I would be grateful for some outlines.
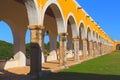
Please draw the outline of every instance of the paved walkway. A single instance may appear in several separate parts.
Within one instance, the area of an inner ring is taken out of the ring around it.
[[[0,71],[0,80],[27,80],[25,79],[26,75],[30,72],[30,66],[25,66],[27,67],[21,67],[11,68],[7,70],[4,70]],[[49,70],[53,72],[56,71],[63,69],[65,68],[60,67],[59,61],[49,61],[47,62],[42,64],[42,70]],[[72,64],[74,62],[73,58],[69,58],[68,60],[67,58],[67,64]]]
[[[27,78],[26,77],[27,75],[30,71],[30,66],[25,66],[27,67],[19,67],[13,68],[6,70],[0,71],[0,80],[31,80]],[[67,68],[64,66],[60,66],[59,61],[49,61],[47,62],[42,64],[42,70],[49,70],[53,72],[59,71],[59,70]],[[86,60],[80,60],[79,62],[75,62],[73,58],[69,58],[68,60],[67,58],[67,66],[70,66],[81,63],[82,62]],[[90,58],[85,59],[88,60],[92,58]]]

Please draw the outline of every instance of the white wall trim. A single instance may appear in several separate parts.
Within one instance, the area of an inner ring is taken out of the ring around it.
[[[75,17],[73,13],[69,13],[65,22],[65,30],[67,33],[68,24],[67,23],[71,16],[73,19],[73,23],[71,23],[72,34],[74,34],[71,36],[75,37],[79,36],[77,26],[77,22]]]
[[[58,17],[56,18],[57,22],[57,26],[59,29],[58,28],[58,33],[62,33],[65,32],[65,21],[63,13],[61,8],[58,2],[56,1],[58,0],[48,0],[44,6],[42,10],[42,18],[41,16],[42,20],[41,18],[42,22],[41,25],[45,26],[43,25],[44,23],[44,19],[45,13],[47,9],[50,5],[54,5],[59,9],[61,16],[59,19]]]

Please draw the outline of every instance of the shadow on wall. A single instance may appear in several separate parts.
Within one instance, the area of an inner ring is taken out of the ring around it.
[[[120,80],[120,75],[111,75],[97,74],[86,73],[82,73],[68,72],[60,72],[58,73],[53,73],[51,74],[47,77],[42,78],[42,80]]]

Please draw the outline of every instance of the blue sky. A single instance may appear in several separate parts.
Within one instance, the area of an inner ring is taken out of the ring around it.
[[[97,22],[104,31],[114,40],[120,40],[120,0],[76,0],[82,7],[95,21],[96,22]],[[11,31],[7,24],[3,22],[0,22],[0,40],[3,40],[8,42],[13,43],[13,39]],[[31,32],[27,31],[26,37],[27,35],[26,42],[30,42],[30,33]],[[45,37],[46,41],[44,42],[48,42],[48,36]]]
[[[76,0],[82,7],[95,21],[96,22],[97,22],[104,31],[114,40],[120,40],[120,0]]]

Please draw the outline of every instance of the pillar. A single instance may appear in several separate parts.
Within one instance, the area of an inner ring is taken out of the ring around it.
[[[99,51],[98,48],[99,50],[98,46],[98,42],[96,42],[96,56],[98,56],[99,52]]]
[[[67,51],[66,46],[67,33],[61,33],[60,35],[59,33],[60,39],[60,53],[59,51],[60,57],[59,55],[60,59],[60,66],[66,66],[66,49]]]
[[[103,44],[103,54],[105,54],[105,44]]]
[[[100,55],[102,55],[102,43],[100,41]]]
[[[73,38],[74,40],[74,59],[75,61],[79,61],[79,37],[75,37]]]
[[[86,57],[87,45],[87,40],[85,39],[83,39],[83,59],[87,58]]]
[[[98,42],[98,55],[100,55],[100,42]]]
[[[96,42],[93,43],[94,47],[94,53],[93,55],[95,58],[97,50],[95,49],[97,49],[96,44]]]
[[[89,41],[89,49],[90,57],[94,56],[93,55],[93,46],[92,41]]]
[[[40,25],[30,25],[29,28],[31,32],[31,41],[30,48],[31,52],[30,57],[30,75],[33,80],[38,80],[39,78],[40,76],[41,78],[41,74],[42,72],[41,68],[42,64],[41,66],[42,62],[41,56],[42,54],[41,48],[42,44],[42,35],[43,37],[42,33],[43,29]]]

